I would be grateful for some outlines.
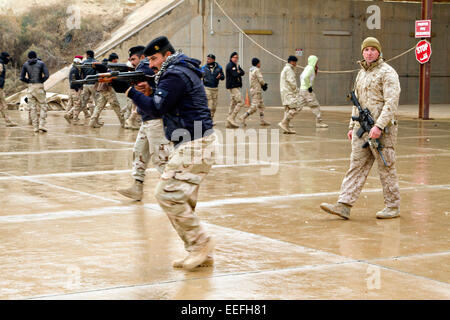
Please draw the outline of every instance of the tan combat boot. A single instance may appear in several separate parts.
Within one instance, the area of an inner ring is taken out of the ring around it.
[[[139,201],[142,199],[143,195],[143,182],[137,180],[136,179],[134,183],[130,188],[124,189],[118,189],[117,192],[126,197],[130,198],[134,200]]]
[[[210,237],[208,241],[206,243],[201,249],[194,251],[190,252],[190,254],[186,258],[183,263],[183,268],[187,270],[192,270],[206,262],[206,261],[213,251],[215,246],[215,241],[214,239]]]
[[[249,115],[247,111],[246,113],[242,114],[239,118],[239,120],[244,127],[248,126],[247,125],[246,123],[246,119],[247,119]]]
[[[320,206],[321,210],[322,209],[326,212],[332,214],[337,215],[345,219],[349,219],[351,206],[348,205],[343,203],[337,202],[339,203],[334,204],[334,205],[326,203],[322,203]]]
[[[17,126],[17,124],[10,120],[7,120],[6,123],[6,127],[13,127]]]
[[[64,117],[66,121],[67,121],[70,125],[72,121],[70,120],[72,120],[71,115],[67,114],[65,114]]]
[[[398,207],[396,208],[390,208],[386,207],[381,211],[377,212],[376,217],[379,219],[388,219],[395,218],[400,216],[400,212]]]
[[[289,120],[285,118],[284,120],[279,123],[278,122],[279,127],[283,130],[283,133],[288,134],[296,134],[296,131],[292,129],[291,128],[289,125]]]
[[[235,120],[235,116],[231,115],[227,117],[227,121],[226,128],[239,128],[239,125],[233,120]]]
[[[98,119],[96,118],[91,117],[90,121],[89,122],[89,126],[92,128],[99,128],[103,126],[103,123],[100,123]]]
[[[214,265],[214,259],[212,256],[208,256],[206,260],[201,264],[197,267],[210,267]],[[183,264],[187,258],[186,256],[185,258],[173,261],[173,268],[183,268]]]
[[[316,128],[328,128],[328,125],[324,123],[322,119],[320,118],[319,117],[316,121]]]

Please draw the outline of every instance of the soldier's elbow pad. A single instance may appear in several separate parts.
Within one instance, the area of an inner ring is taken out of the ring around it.
[[[157,109],[161,109],[162,105],[163,105],[164,101],[168,94],[168,92],[162,89],[156,89],[154,93],[154,102],[155,106]]]

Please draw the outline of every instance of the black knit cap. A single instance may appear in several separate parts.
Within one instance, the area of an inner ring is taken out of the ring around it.
[[[207,57],[208,57],[215,60],[216,58],[214,54],[208,54]]]
[[[32,59],[37,58],[37,55],[35,51],[29,51],[28,56],[29,59]]]
[[[294,61],[297,62],[298,60],[298,58],[294,56],[292,56],[292,55],[288,57],[288,62]]]
[[[174,50],[172,46],[167,37],[163,36],[161,36],[152,40],[146,47],[144,51],[145,56],[150,56],[167,49],[170,49],[171,51],[175,51]]]
[[[253,58],[252,60],[252,64],[253,66],[257,66],[257,64],[261,61],[257,58]]]
[[[119,55],[118,57],[117,53],[114,52],[110,54],[108,58],[108,61],[113,61],[115,59],[119,59]]]
[[[94,51],[90,50],[87,50],[86,52],[87,56],[92,57],[93,59],[94,55]]]
[[[135,46],[130,48],[128,52],[130,57],[136,54],[136,55],[140,56],[140,55],[144,54],[145,47],[141,45],[137,46]]]
[[[7,52],[2,52],[0,55],[0,57],[5,58],[6,57],[10,57],[10,54]]]

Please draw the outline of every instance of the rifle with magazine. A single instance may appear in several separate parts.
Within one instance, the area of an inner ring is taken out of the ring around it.
[[[350,91],[352,92],[348,96],[353,103],[357,108],[359,112],[359,117],[352,116],[352,120],[359,122],[360,126],[356,134],[360,139],[364,134],[365,132],[369,133],[372,128],[375,124],[374,120],[369,109],[362,109],[362,108],[356,96],[354,91]],[[383,146],[380,142],[379,138],[375,139],[369,138],[367,142],[362,145],[362,148],[366,148],[369,146],[377,150],[385,166],[388,166],[386,162],[382,153]]]

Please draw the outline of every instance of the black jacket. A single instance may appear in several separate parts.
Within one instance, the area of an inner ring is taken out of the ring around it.
[[[127,96],[132,99],[136,105],[147,113],[153,115],[153,118],[163,118],[165,134],[167,139],[173,142],[176,146],[180,143],[200,138],[213,132],[213,125],[204,87],[201,79],[202,73],[199,65],[200,61],[190,58],[183,54],[181,54],[172,61],[161,75],[153,97],[148,97],[132,88]]]
[[[69,77],[70,89],[72,89],[78,91],[82,89],[83,85],[81,84],[72,84],[72,81],[75,80],[82,80],[82,78],[79,69],[73,66],[72,67],[69,73]]]
[[[210,65],[206,64],[202,67],[202,70],[204,74],[203,81],[205,87],[212,88],[217,88],[220,80],[224,80],[225,76],[222,68],[218,63],[214,62],[211,67]],[[220,75],[219,79],[217,77]]]
[[[240,73],[238,73],[237,65],[231,61],[227,64],[226,69],[226,88],[228,89],[237,88],[241,88],[242,86],[242,78],[245,74],[245,73],[239,65],[239,69]]]
[[[93,75],[97,74],[97,72],[94,68],[82,68],[82,72],[81,73],[82,79],[87,78],[85,77],[89,75]],[[97,60],[93,58],[88,58],[81,63],[83,64],[91,63],[93,62],[97,62]]]
[[[20,77],[20,80],[27,83],[44,83],[49,77],[49,72],[44,62],[37,58],[34,58],[29,60],[23,65]]]
[[[3,68],[1,69],[3,69],[1,73],[0,74],[0,89],[2,89],[4,88],[6,73],[6,65],[2,59],[0,57],[0,64],[1,64]]]

